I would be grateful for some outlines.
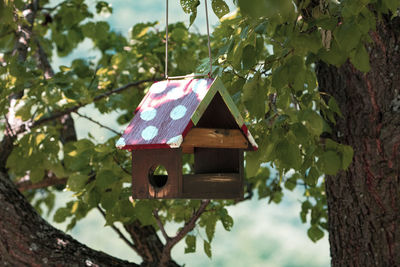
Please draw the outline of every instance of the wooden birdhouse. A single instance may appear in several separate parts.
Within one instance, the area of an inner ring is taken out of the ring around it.
[[[117,143],[117,147],[121,149],[129,149],[132,153],[132,181],[133,199],[151,198],[224,199],[239,199],[243,197],[243,150],[257,150],[257,145],[247,128],[238,110],[222,82],[218,79],[199,79],[167,80],[154,83],[136,110],[135,115],[122,136]],[[194,174],[182,175],[182,157],[183,153],[194,153]],[[158,166],[164,166],[165,172],[160,174],[154,173]]]

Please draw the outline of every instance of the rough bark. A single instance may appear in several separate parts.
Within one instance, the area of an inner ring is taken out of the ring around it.
[[[334,96],[340,105],[344,118],[338,118],[338,122],[333,128],[336,134],[335,139],[340,142],[352,146],[355,152],[353,162],[347,171],[343,171],[334,177],[330,176],[326,177],[326,186],[329,216],[329,237],[332,266],[400,266],[400,180],[399,176],[400,164],[400,71],[400,18],[391,19],[384,17],[377,25],[376,31],[370,33],[373,42],[367,45],[370,56],[371,71],[365,74],[358,71],[348,62],[339,68],[320,63],[317,67],[317,73],[320,89]]]
[[[52,227],[36,213],[32,207],[20,193],[6,175],[0,172],[0,265],[3,266],[139,266],[113,257],[101,252],[93,250],[78,242],[68,235]]]

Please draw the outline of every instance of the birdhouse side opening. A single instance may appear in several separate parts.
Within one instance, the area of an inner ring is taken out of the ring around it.
[[[182,153],[180,148],[178,149],[161,148],[159,149],[138,149],[132,151],[132,196],[136,199],[161,198],[178,198],[181,196],[182,180]]]
[[[154,188],[159,189],[163,188],[167,183],[168,181],[168,173],[166,169],[163,165],[159,165],[155,164],[157,165],[153,165],[149,170],[148,176],[149,182]]]

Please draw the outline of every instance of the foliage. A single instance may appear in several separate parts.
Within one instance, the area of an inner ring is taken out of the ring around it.
[[[399,4],[392,0],[325,1],[255,0],[250,4],[243,0],[236,1],[240,10],[229,14],[228,5],[222,0],[213,0],[210,5],[222,23],[214,30],[212,38],[214,76],[220,76],[242,113],[259,146],[259,151],[246,154],[247,191],[255,190],[259,198],[279,203],[284,195],[284,190],[294,190],[298,185],[304,192],[300,215],[301,220],[310,224],[308,235],[313,242],[323,237],[326,228],[327,212],[324,188],[324,175],[332,175],[347,168],[351,162],[353,154],[351,147],[337,143],[330,138],[333,133],[330,127],[342,114],[335,99],[319,90],[315,72],[315,62],[320,60],[338,67],[349,59],[358,70],[366,72],[370,69],[365,43],[370,42],[369,32],[375,28],[375,12],[396,14]],[[28,23],[22,12],[25,2],[1,0],[0,5],[0,98],[0,112],[5,115],[10,105],[7,96],[24,90],[16,117],[22,120],[34,122],[71,108],[92,103],[99,112],[108,113],[118,109],[121,113],[117,123],[126,124],[151,83],[143,83],[130,90],[99,98],[103,94],[132,82],[159,78],[164,71],[164,31],[159,29],[157,23],[140,23],[133,26],[128,38],[112,30],[106,22],[94,19],[94,13],[112,12],[112,8],[105,1],[98,1],[93,11],[84,0],[66,0],[51,8],[48,0],[41,0],[33,31],[34,41],[30,43],[27,60],[21,62],[13,51],[17,39],[16,26]],[[69,221],[69,230],[92,209],[99,206],[106,211],[106,225],[116,222],[129,223],[138,218],[143,225],[158,226],[152,212],[158,209],[161,222],[185,223],[200,205],[200,200],[142,200],[130,202],[130,153],[115,149],[116,135],[102,143],[90,136],[73,142],[64,143],[60,135],[60,122],[54,120],[29,130],[16,141],[16,147],[8,159],[7,166],[16,182],[28,174],[33,184],[42,181],[49,170],[60,178],[68,177],[66,189],[75,192],[75,198],[56,211],[53,219],[57,222]],[[169,68],[171,75],[199,72],[207,73],[207,37],[189,31],[183,23],[169,24]],[[217,222],[221,222],[226,231],[232,228],[233,222],[226,209],[234,201],[212,201],[198,223],[199,229],[186,235],[186,253],[196,251],[196,238],[203,238],[204,252],[211,258],[211,246]],[[54,51],[58,57],[69,56],[84,39],[91,39],[94,48],[102,53],[98,60],[77,57],[69,66],[61,66],[51,78],[45,76],[46,70],[39,68],[37,57],[41,48],[50,59]],[[43,195],[31,190],[27,194],[39,210],[42,202],[51,210],[54,205],[54,192],[64,187],[53,187],[42,190]],[[190,15],[190,24],[194,22],[199,1],[181,0],[182,9]],[[267,162],[278,174],[271,175]],[[6,122],[2,121],[0,127],[5,128]]]

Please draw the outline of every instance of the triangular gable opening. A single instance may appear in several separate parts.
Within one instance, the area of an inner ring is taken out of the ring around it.
[[[217,92],[211,102],[206,109],[200,119],[196,125],[196,127],[207,128],[212,128],[235,129],[240,129],[233,116],[229,110],[222,97],[219,92]]]

